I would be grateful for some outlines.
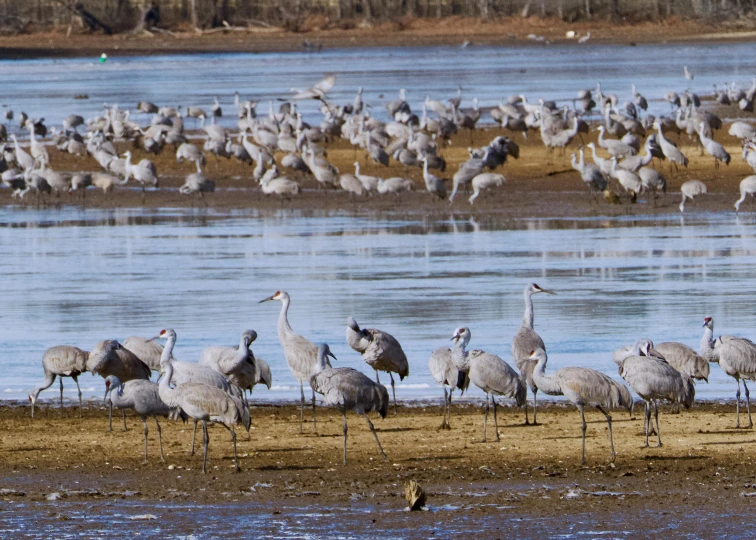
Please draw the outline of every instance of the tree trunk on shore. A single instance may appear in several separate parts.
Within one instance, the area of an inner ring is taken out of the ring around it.
[[[585,15],[586,19],[590,20],[592,15],[591,10],[591,4],[590,0],[585,0]]]
[[[190,22],[193,28],[198,28],[198,23],[197,4],[198,0],[189,0]]]

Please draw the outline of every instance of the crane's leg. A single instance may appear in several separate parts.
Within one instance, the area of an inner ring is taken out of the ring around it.
[[[500,438],[498,430],[497,411],[497,404],[495,400],[495,397],[492,393],[491,398],[493,405],[493,411],[495,427],[495,431],[496,441],[500,441]]]
[[[303,383],[300,381],[301,398],[300,419],[300,429],[299,434],[303,434],[303,418],[305,403],[305,399],[303,387]]]
[[[442,423],[439,429],[447,429],[447,413],[448,393],[446,387],[447,386],[443,386],[444,394],[444,399],[442,407],[443,415]]]
[[[348,429],[347,422],[346,410],[342,411],[343,417],[343,435],[344,439],[343,444],[343,464],[346,465],[347,461],[347,433]]]
[[[204,455],[203,458],[203,467],[202,469],[203,473],[206,473],[206,469],[207,455],[209,443],[209,436],[207,424],[206,420],[202,420],[203,434]]]
[[[122,413],[123,425],[124,426],[123,430],[124,432],[127,431],[126,418],[125,409],[122,409]]]
[[[447,408],[447,420],[446,429],[452,430],[451,429],[450,420],[451,412],[452,400],[453,388],[450,388],[449,391],[448,401]]]
[[[42,384],[38,387],[33,390],[29,396],[31,404],[31,417],[34,418],[34,412],[35,404],[40,392],[50,387],[55,381],[56,375],[45,370],[45,378]]]
[[[657,435],[658,442],[657,447],[662,447],[662,444],[660,436],[660,431],[658,417],[658,404],[656,400],[653,401],[656,427]]]
[[[585,465],[585,441],[587,425],[585,420],[584,411],[584,405],[578,405],[579,410],[581,414],[582,426],[582,444],[581,465]]]
[[[162,443],[162,439],[161,428],[156,415],[154,417],[158,434],[159,445],[161,458],[161,461],[165,461]]]
[[[644,400],[644,425],[645,439],[645,443],[644,447],[649,447],[649,443],[648,440],[649,436],[650,412],[650,406],[648,401]]]
[[[238,462],[236,441],[237,439],[235,431],[234,424],[230,427],[224,424],[222,424],[231,434],[231,438],[233,443],[234,457],[235,472],[240,472],[240,468]]]
[[[316,391],[312,390],[312,406],[313,426],[313,430],[315,434],[317,434],[316,415],[316,399],[315,392]]]
[[[385,461],[386,459],[387,462],[387,456],[384,451],[377,436],[377,434],[374,428],[373,424],[365,412],[362,413],[362,414],[366,420],[370,429],[374,436],[377,444],[378,444],[379,449]]]
[[[524,407],[525,417],[525,425],[530,425],[529,419],[528,416],[527,400],[526,399]]]
[[[81,418],[83,405],[82,404],[82,394],[78,381],[78,376],[72,376],[73,379],[76,384],[78,393],[79,405],[79,415]]]
[[[147,456],[148,436],[148,430],[147,421],[146,417],[142,417],[143,424],[144,442],[144,459],[143,464],[147,464],[148,462]]]
[[[747,407],[748,419],[749,423],[748,428],[749,428],[753,427],[753,423],[751,418],[750,407],[750,396],[749,391],[747,387],[745,379],[743,381],[743,386],[745,391]]]
[[[740,383],[739,378],[736,378],[737,387],[736,398],[736,428],[740,428],[739,414],[740,402]]]
[[[490,394],[486,393],[485,398],[485,405],[484,424],[483,437],[481,441],[481,442],[485,443],[486,442],[487,428],[487,421],[489,410],[489,395]]]
[[[379,372],[376,368],[375,372],[376,376],[376,383],[379,384],[380,384],[379,376]]]
[[[393,376],[391,372],[389,372],[391,383],[393,397],[394,409],[394,416],[397,416],[397,406],[395,392],[395,382],[393,378]]]
[[[194,456],[195,450],[195,442],[196,438],[197,424],[198,422],[195,418],[194,423],[193,435],[191,451],[190,455]]]
[[[60,393],[60,409],[64,408],[63,407],[63,377],[61,376],[59,377]]]
[[[610,461],[615,462],[616,456],[614,449],[613,441],[612,422],[612,417],[600,406],[596,406],[605,416],[607,420],[609,430],[610,440],[610,444],[612,460]],[[658,415],[657,417],[657,427],[658,425]]]
[[[109,403],[109,416],[108,421],[109,419],[109,424],[108,431],[112,432],[112,410],[113,406],[112,403],[112,399]]]
[[[533,392],[534,401],[533,404],[533,425],[537,425],[537,421],[536,417],[537,413],[537,387]]]

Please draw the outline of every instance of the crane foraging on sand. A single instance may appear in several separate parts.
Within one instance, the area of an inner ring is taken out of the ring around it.
[[[106,391],[104,398],[106,402],[120,409],[133,409],[141,418],[144,428],[144,459],[143,463],[147,463],[147,442],[148,436],[147,417],[152,416],[156,423],[160,451],[161,461],[165,461],[162,443],[161,429],[157,416],[170,417],[174,412],[160,399],[158,385],[150,381],[136,379],[123,383],[114,375],[110,375],[105,380]],[[179,410],[178,414],[183,420],[187,418],[186,414]]]
[[[202,423],[204,452],[202,472],[206,473],[207,454],[209,443],[208,422],[222,424],[231,434],[234,450],[234,464],[236,472],[240,470],[237,457],[235,425],[241,422],[248,431],[250,424],[249,412],[242,400],[231,395],[219,388],[200,383],[190,382],[179,384],[175,388],[170,387],[173,377],[174,369],[173,364],[170,360],[172,347],[167,344],[162,353],[161,364],[164,374],[159,383],[159,398],[170,408],[179,408],[185,412],[187,416]],[[165,329],[155,338],[170,339],[170,335]]]
[[[327,356],[337,359],[331,352],[327,344],[321,344],[318,348],[318,355],[317,362],[313,368],[310,384],[314,392],[322,394],[327,405],[334,406],[340,410],[343,416],[343,434],[344,438],[343,457],[344,466],[347,461],[347,411],[351,410],[361,415],[365,418],[378,446],[382,456],[387,461],[387,457],[378,438],[373,425],[367,414],[372,411],[377,411],[383,419],[387,416],[389,404],[389,396],[385,387],[375,382],[360,372],[351,368],[333,368],[327,360]]]
[[[397,410],[393,373],[396,372],[402,380],[409,375],[409,366],[407,358],[399,342],[391,335],[380,330],[368,328],[360,328],[356,320],[351,316],[347,318],[346,339],[351,348],[360,353],[367,364],[376,371],[376,383],[380,384],[378,371],[388,372],[391,380],[395,417]]]
[[[745,338],[728,335],[724,335],[714,339],[713,334],[714,323],[712,317],[705,317],[704,322],[704,331],[700,345],[700,355],[710,362],[717,362],[725,373],[735,379],[737,384],[736,401],[736,427],[740,429],[740,380],[742,379],[746,398],[748,418],[748,429],[753,426],[750,410],[750,395],[745,380],[756,380],[756,344]]]
[[[86,366],[89,353],[76,347],[62,345],[47,349],[43,355],[42,362],[45,377],[43,383],[36,387],[28,396],[31,404],[31,417],[34,418],[34,408],[40,392],[48,388],[54,383],[56,376],[59,377],[60,389],[60,407],[63,408],[63,377],[71,377],[76,384],[78,392],[80,415],[82,406],[82,393],[78,381],[78,376],[87,370]]]
[[[622,377],[630,386],[645,402],[644,417],[645,447],[649,446],[648,440],[651,421],[651,406],[653,405],[658,442],[657,446],[662,447],[658,418],[658,399],[666,399],[674,403],[681,403],[688,409],[692,406],[695,395],[695,387],[692,379],[689,375],[679,372],[665,360],[656,356],[650,340],[644,340],[636,345],[636,354],[632,354],[622,360],[619,366],[619,372]]]
[[[504,360],[497,356],[480,350],[467,351],[466,348],[471,338],[471,333],[468,327],[461,327],[456,329],[452,339],[454,343],[452,350],[452,362],[459,371],[467,374],[471,382],[477,386],[486,393],[486,401],[482,442],[486,442],[487,430],[487,421],[489,410],[489,394],[493,405],[496,441],[500,440],[498,429],[496,395],[502,395],[506,397],[515,399],[516,404],[519,408],[525,405],[527,394],[527,387],[515,370],[508,365]]]
[[[300,382],[301,398],[300,421],[300,435],[303,431],[303,419],[305,403],[303,384],[310,381],[314,367],[318,361],[318,347],[302,336],[295,333],[288,322],[288,310],[291,302],[289,294],[284,291],[278,291],[271,296],[258,302],[261,303],[274,300],[282,301],[282,306],[278,320],[277,328],[279,340],[283,348],[286,360],[292,372]],[[313,431],[317,433],[315,410],[316,403],[315,390],[313,389],[312,397]],[[325,357],[326,364],[330,365],[328,359]]]
[[[632,413],[632,399],[630,393],[624,385],[618,383],[602,373],[591,369],[579,367],[568,367],[559,369],[550,376],[546,375],[545,370],[547,359],[546,351],[538,347],[530,356],[530,360],[536,361],[536,365],[533,371],[533,379],[538,388],[548,395],[563,395],[578,408],[581,414],[582,426],[582,445],[581,464],[585,464],[585,439],[587,426],[584,411],[586,405],[595,407],[604,414],[608,424],[612,463],[616,457],[613,444],[612,423],[612,418],[606,410],[612,408],[623,407]]]
[[[533,371],[536,365],[537,361],[531,358],[531,352],[539,348],[546,350],[544,342],[534,329],[534,317],[532,296],[537,293],[556,294],[552,291],[542,288],[534,283],[530,283],[524,289],[525,310],[522,324],[513,338],[511,348],[512,356],[524,382],[529,386],[533,395],[533,425],[537,425],[537,397],[538,387],[533,378]],[[525,425],[529,424],[526,403],[525,408]]]

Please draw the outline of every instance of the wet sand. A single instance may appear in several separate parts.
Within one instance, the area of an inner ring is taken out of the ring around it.
[[[314,16],[307,19],[299,32],[290,32],[282,28],[253,26],[243,31],[221,31],[215,29],[201,33],[190,31],[133,35],[128,33],[109,36],[75,32],[67,37],[67,25],[51,31],[0,37],[0,58],[20,58],[98,56],[105,51],[109,56],[215,52],[274,52],[301,51],[305,40],[324,48],[398,46],[458,45],[468,40],[473,45],[524,45],[544,46],[546,41],[553,43],[576,42],[565,37],[569,30],[581,36],[591,32],[590,44],[631,44],[639,43],[752,41],[756,36],[749,22],[727,21],[723,22],[683,20],[673,17],[660,22],[614,22],[599,20],[570,23],[555,19],[507,17],[485,22],[474,18],[450,17],[439,19],[407,19],[366,25],[362,20],[344,21],[340,24],[332,23],[324,16]],[[532,34],[543,37],[545,41],[535,41],[527,37]]]
[[[727,135],[727,124],[714,136],[732,155],[731,165],[715,168],[713,158],[705,154],[686,136],[668,135],[669,139],[677,143],[690,160],[688,167],[676,169],[655,159],[653,165],[667,178],[667,195],[660,194],[656,201],[648,194],[640,195],[638,204],[632,204],[623,193],[621,205],[608,204],[602,195],[589,196],[579,174],[570,167],[570,153],[577,152],[582,142],[577,137],[563,154],[559,149],[550,156],[537,133],[531,133],[527,139],[499,128],[491,127],[475,130],[472,141],[469,133],[458,133],[441,153],[447,161],[446,172],[431,171],[446,180],[447,189],[451,192],[451,179],[459,164],[468,158],[467,146],[484,146],[498,135],[507,135],[520,145],[520,159],[511,158],[495,171],[505,175],[507,182],[505,186],[480,196],[472,207],[467,201],[470,194],[459,193],[451,207],[447,201],[434,200],[425,190],[421,168],[406,168],[392,159],[389,167],[373,164],[362,150],[357,150],[344,140],[338,139],[326,146],[328,159],[343,173],[354,173],[354,161],[361,161],[361,173],[380,177],[403,176],[415,181],[416,191],[399,195],[377,195],[354,198],[344,191],[322,190],[311,176],[282,168],[282,173],[301,182],[303,193],[289,200],[263,194],[252,178],[253,167],[223,158],[219,160],[208,154],[204,175],[216,182],[216,191],[205,196],[208,207],[216,211],[251,209],[268,212],[290,209],[327,214],[337,212],[403,218],[448,218],[450,211],[467,215],[500,219],[551,217],[582,217],[679,214],[679,186],[686,180],[699,179],[707,184],[710,193],[686,204],[686,213],[705,211],[733,212],[733,204],[739,196],[739,182],[754,172],[742,159],[740,141]],[[196,170],[193,163],[176,163],[174,150],[169,145],[158,157],[133,148],[131,143],[118,143],[119,151],[132,150],[134,163],[145,157],[155,162],[160,179],[160,190],[148,189],[143,205],[140,189],[131,184],[118,188],[106,198],[100,190],[89,188],[83,201],[80,193],[47,197],[42,203],[51,208],[60,205],[77,205],[95,208],[133,207],[161,208],[178,207],[206,207],[199,197],[181,195],[176,189],[183,184],[185,176]],[[59,171],[98,171],[99,167],[92,157],[78,158],[49,147],[52,167]],[[12,198],[10,189],[2,189],[0,193],[0,204],[36,206],[36,199],[30,192],[22,202]],[[756,208],[749,199],[741,208],[741,212],[749,212]],[[583,137],[583,142],[596,141],[597,134],[593,131]],[[624,192],[613,179],[609,187],[618,193]],[[590,149],[586,148],[586,162],[591,162]],[[194,140],[195,144],[201,147],[203,140]],[[598,155],[609,156],[602,149]],[[282,154],[276,153],[279,163]]]
[[[253,406],[251,440],[240,432],[238,446],[242,472],[234,473],[230,438],[224,429],[212,426],[207,475],[201,474],[201,454],[189,456],[192,426],[162,421],[166,462],[160,463],[154,422],[150,420],[148,464],[142,464],[142,423],[131,413],[128,417],[128,432],[122,432],[119,416],[114,419],[114,432],[107,432],[107,409],[93,402],[85,404],[82,418],[69,401],[62,413],[53,402],[44,402],[32,421],[28,406],[0,406],[0,491],[0,513],[22,503],[15,512],[39,512],[39,524],[49,520],[62,530],[86,531],[94,525],[65,517],[76,508],[130,504],[133,514],[145,509],[167,523],[162,531],[190,532],[194,526],[160,505],[217,504],[233,509],[248,505],[250,514],[277,515],[277,523],[268,523],[268,532],[276,532],[305,507],[355,509],[346,519],[362,527],[379,526],[402,531],[405,536],[428,536],[433,528],[448,529],[466,518],[491,531],[506,521],[551,519],[562,514],[565,524],[586,512],[599,528],[625,515],[626,527],[666,528],[665,520],[681,520],[682,526],[674,533],[700,536],[722,516],[722,531],[737,531],[740,518],[751,512],[756,485],[752,452],[756,437],[752,429],[735,429],[734,403],[698,403],[689,411],[673,414],[664,406],[660,419],[664,447],[642,448],[642,406],[638,403],[633,419],[624,411],[612,411],[617,460],[611,464],[606,421],[598,411],[588,412],[587,466],[580,466],[580,416],[575,407],[554,403],[539,408],[539,426],[524,426],[522,411],[505,405],[499,409],[500,441],[494,442],[493,420],[490,416],[488,443],[480,443],[483,419],[480,398],[453,406],[450,431],[439,431],[441,408],[428,404],[400,405],[398,417],[373,418],[389,461],[383,461],[363,419],[349,413],[348,466],[341,465],[342,419],[336,410],[318,408],[318,435],[314,435],[307,411],[304,435],[298,434],[299,414],[295,405]],[[431,509],[449,506],[463,511],[399,514],[405,506],[404,484],[412,478],[425,488]],[[65,507],[46,502],[51,493],[58,493]],[[523,524],[507,526],[513,531],[534,532]],[[365,536],[369,529],[351,531]]]

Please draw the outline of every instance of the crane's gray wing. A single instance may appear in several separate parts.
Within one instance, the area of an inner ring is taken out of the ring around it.
[[[756,344],[745,338],[733,336],[720,336],[715,343],[715,347],[719,354],[721,364],[723,358],[726,358],[726,362],[730,367],[734,369],[744,378],[752,378],[756,377]]]
[[[86,371],[86,365],[89,354],[76,347],[63,345],[53,347],[45,351],[42,361],[44,370],[58,375],[69,376],[81,373]]]
[[[409,367],[407,358],[400,344],[392,335],[377,329],[365,329],[365,331],[370,337],[370,342],[367,348],[363,354],[363,357],[368,364],[375,369],[398,373],[401,379],[409,375]]]
[[[627,405],[617,382],[602,373],[592,369],[579,367],[567,367],[558,370],[554,375],[566,397],[575,403],[581,403],[585,405],[598,406],[606,408],[616,408]]]
[[[684,344],[677,342],[664,342],[653,347],[657,350],[664,356],[667,362],[680,372],[688,374],[691,378],[708,380],[710,369],[709,363],[692,348]]]
[[[518,373],[502,359],[495,355],[482,351],[474,350],[468,352],[471,362],[471,367],[469,375],[471,380],[483,382],[485,386],[483,390],[516,399],[518,406],[524,405],[526,397],[526,388]]]
[[[521,364],[529,359],[532,352],[538,348],[547,349],[541,337],[532,329],[521,326],[515,335],[512,342],[512,356],[515,363],[519,369]]]

